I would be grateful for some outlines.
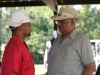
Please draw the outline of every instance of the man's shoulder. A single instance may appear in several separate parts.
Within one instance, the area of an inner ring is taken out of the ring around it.
[[[11,38],[7,44],[7,46],[10,46],[14,47],[15,46],[16,48],[19,44],[14,40],[12,39]]]
[[[23,46],[19,43],[12,39],[10,39],[5,48],[6,49],[14,49],[12,50],[16,49],[20,48],[20,50]]]
[[[77,35],[78,33],[78,36],[83,37],[89,37],[87,35],[82,32],[78,31]]]
[[[89,37],[85,34],[81,32],[78,31],[78,34],[77,32],[75,40],[82,42],[82,41],[86,42],[89,41]]]

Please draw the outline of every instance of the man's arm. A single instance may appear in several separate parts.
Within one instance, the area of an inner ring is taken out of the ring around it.
[[[95,66],[94,62],[86,65],[85,64],[85,69],[82,75],[92,75],[92,74],[95,70]]]
[[[14,72],[10,75],[20,75],[18,73]]]

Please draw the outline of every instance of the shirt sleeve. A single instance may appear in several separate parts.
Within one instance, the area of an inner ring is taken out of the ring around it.
[[[81,56],[80,54],[82,62],[85,66],[86,65],[90,63],[94,62],[93,54],[92,49],[92,47],[90,41],[87,36],[85,36],[82,38],[81,45]]]
[[[14,72],[18,73],[18,74],[22,73],[20,72],[21,70],[21,61],[22,55],[21,48],[17,47],[14,49],[14,53],[13,64],[14,64],[13,68]]]

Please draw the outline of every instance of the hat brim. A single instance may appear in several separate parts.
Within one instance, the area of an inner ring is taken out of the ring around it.
[[[35,20],[31,19],[27,19],[27,20],[22,21],[24,22],[13,22],[9,20],[3,23],[9,26],[16,27],[18,27],[24,23],[29,22],[35,22]]]
[[[30,18],[31,22],[37,22],[35,20],[31,19]]]
[[[56,16],[51,16],[51,19],[54,20],[61,20],[68,19],[72,19],[77,18],[75,19],[85,18],[83,16],[79,16],[71,17],[66,17],[55,15]]]

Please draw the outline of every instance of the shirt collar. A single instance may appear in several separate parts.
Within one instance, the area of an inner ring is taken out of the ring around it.
[[[78,32],[79,31],[75,28],[69,36],[70,37],[74,40]]]
[[[24,41],[23,41],[16,36],[14,35],[12,35],[12,39],[13,39],[17,42],[22,43],[20,44],[24,44]]]

